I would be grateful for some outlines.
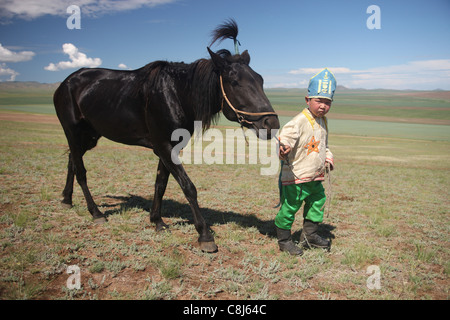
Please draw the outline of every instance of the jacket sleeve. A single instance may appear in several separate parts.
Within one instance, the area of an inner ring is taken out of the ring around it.
[[[328,146],[328,135],[327,133],[326,144],[326,162],[330,163],[330,169],[333,170],[334,168],[334,159],[333,155]]]
[[[296,122],[291,120],[283,127],[281,132],[280,135],[280,140],[282,144],[290,146],[293,149],[298,141],[300,136],[299,131],[298,124],[297,126]]]

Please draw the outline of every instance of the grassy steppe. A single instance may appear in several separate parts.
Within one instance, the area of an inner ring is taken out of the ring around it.
[[[329,144],[336,158],[336,169],[332,174],[332,184],[324,183],[332,196],[320,232],[334,241],[331,252],[310,249],[299,259],[278,251],[273,225],[278,199],[277,175],[260,176],[262,164],[186,165],[186,170],[197,187],[200,205],[207,221],[215,232],[219,250],[217,254],[204,254],[197,248],[195,231],[189,206],[176,182],[171,178],[166,192],[163,213],[170,227],[171,233],[156,233],[148,218],[152,202],[157,159],[150,150],[122,145],[101,139],[97,148],[87,153],[85,157],[89,185],[96,201],[108,216],[109,223],[100,226],[92,224],[81,190],[75,185],[73,209],[60,207],[61,193],[64,186],[67,162],[67,144],[60,125],[15,121],[0,121],[0,299],[449,299],[449,196],[450,144],[447,126],[438,127],[437,138],[427,130],[411,139],[396,137],[394,132],[386,135],[386,128],[396,127],[396,123],[384,123],[384,129],[363,132],[365,121],[340,120],[353,122],[352,130],[340,133],[331,128]],[[75,264],[81,269],[81,289],[67,289],[67,268]],[[377,266],[380,271],[381,289],[368,289],[369,266]],[[300,214],[293,227],[294,240],[298,241],[301,228]],[[362,130],[352,134],[357,122]]]

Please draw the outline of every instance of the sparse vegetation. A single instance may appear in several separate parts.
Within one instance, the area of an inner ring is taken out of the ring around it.
[[[60,124],[0,121],[0,299],[449,299],[449,200],[450,141],[443,135],[439,142],[425,136],[422,140],[330,134],[330,143],[336,158],[336,169],[332,174],[332,201],[319,232],[333,240],[331,252],[308,249],[300,259],[278,251],[273,225],[278,199],[277,176],[260,176],[260,165],[186,165],[186,169],[197,187],[200,205],[215,234],[219,252],[215,254],[205,254],[198,249],[190,208],[177,183],[171,178],[164,198],[163,214],[170,227],[170,232],[156,233],[149,221],[157,159],[150,150],[121,145],[102,139],[98,147],[85,155],[89,184],[95,199],[110,221],[103,225],[93,225],[78,184],[74,190],[74,208],[63,208],[60,203],[67,162],[67,145]],[[371,265],[379,266],[381,275],[381,289],[370,290],[367,286],[367,268]],[[81,271],[81,289],[68,289],[66,285],[69,265],[78,265]],[[299,241],[302,222],[299,214],[293,228],[294,241]]]

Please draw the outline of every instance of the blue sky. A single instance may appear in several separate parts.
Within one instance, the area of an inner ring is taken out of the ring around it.
[[[232,17],[238,22],[241,51],[248,49],[251,56],[251,67],[265,78],[265,87],[306,87],[310,77],[321,68],[328,67],[334,72],[339,84],[352,88],[374,88],[426,90],[441,89],[450,90],[450,0],[369,0],[324,0],[320,1],[284,0],[271,1],[265,0],[124,0],[1,0],[0,5],[0,81],[35,81],[47,83],[59,82],[82,66],[92,67],[136,69],[154,60],[183,61],[189,63],[201,58],[208,58],[207,47],[210,42],[210,32],[225,20]],[[70,15],[66,10],[73,3],[81,8],[81,29],[68,29],[66,23]],[[369,29],[366,23],[374,12],[366,13],[369,5],[377,5],[380,10],[380,29]],[[233,51],[233,42],[229,40],[212,46],[213,51],[223,48]]]

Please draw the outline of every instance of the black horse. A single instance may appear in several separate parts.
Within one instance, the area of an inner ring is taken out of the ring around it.
[[[89,211],[96,223],[104,223],[106,219],[95,203],[87,186],[86,173],[82,158],[86,151],[94,148],[101,136],[120,143],[151,148],[159,158],[153,203],[149,220],[155,224],[158,231],[167,228],[161,217],[161,204],[170,173],[172,174],[185,194],[193,213],[195,227],[199,234],[198,240],[203,251],[210,252],[218,251],[213,236],[201,214],[197,201],[197,191],[181,164],[175,164],[170,156],[177,141],[171,141],[172,132],[177,129],[187,129],[192,136],[194,129],[194,121],[202,121],[203,131],[217,120],[220,111],[231,121],[237,121],[243,126],[267,133],[258,135],[264,139],[270,138],[271,129],[279,129],[279,120],[263,90],[263,78],[249,67],[250,57],[247,51],[233,55],[228,50],[221,50],[215,53],[208,49],[211,59],[200,59],[190,64],[161,61],[152,62],[137,70],[123,71],[98,68],[83,68],[73,73],[63,81],[54,94],[54,103],[57,115],[66,135],[70,149],[66,184],[63,193],[63,204],[72,206],[73,185],[75,176],[82,189]],[[232,38],[237,42],[237,24],[232,20],[220,26],[214,31],[212,44],[219,39]]]

